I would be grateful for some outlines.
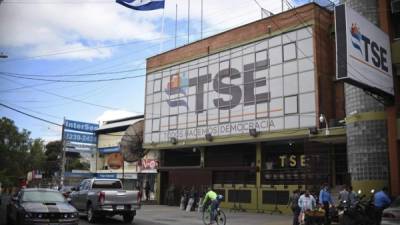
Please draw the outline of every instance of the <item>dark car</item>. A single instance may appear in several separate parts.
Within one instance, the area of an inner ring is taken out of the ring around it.
[[[7,224],[24,225],[34,225],[38,224],[45,225],[43,224],[50,225],[54,224],[61,225],[77,225],[79,215],[76,209],[72,206],[71,206],[60,192],[56,190],[48,189],[28,188],[22,190],[13,196],[7,207]]]

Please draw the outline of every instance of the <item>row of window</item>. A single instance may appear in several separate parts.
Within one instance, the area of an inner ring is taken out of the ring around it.
[[[211,74],[207,83],[211,82],[211,78],[218,79],[219,72],[225,70],[229,73],[230,79],[226,79],[224,83],[228,83],[232,82],[237,84],[246,83],[246,78],[243,76],[251,76],[252,73],[243,74],[243,71],[254,71],[254,76],[269,78],[268,76],[275,77],[283,73],[286,74],[296,73],[298,71],[302,71],[305,69],[297,67],[304,67],[303,63],[296,64],[298,63],[293,59],[297,59],[296,43],[290,43],[285,45],[254,53],[242,56],[215,64],[211,64],[188,71],[183,71],[172,73],[168,72],[168,75],[163,78],[160,77],[152,80],[151,75],[148,76],[147,81],[147,94],[160,92],[167,88],[176,78],[176,76],[179,76],[179,86],[184,87],[189,86],[188,79],[192,82],[191,86],[197,86],[197,80],[204,75]],[[311,46],[306,46],[311,49],[306,51],[304,57],[312,57],[312,39],[307,39]],[[266,68],[276,66],[270,71],[266,70]],[[310,62],[307,64],[313,63],[312,58],[307,58]],[[283,61],[283,69],[277,64],[282,64]],[[241,76],[233,76],[236,74]]]
[[[307,27],[270,38],[259,41],[227,50],[195,60],[168,68],[163,71],[148,75],[147,79],[148,81],[178,73],[180,71],[185,71],[215,63],[216,63],[240,56],[272,48],[285,46],[284,52],[286,52],[285,56],[271,58],[290,60],[295,56],[293,55],[299,56],[296,58],[301,58],[305,55],[312,55],[313,50],[312,35],[312,31],[311,27]],[[276,48],[271,52],[280,51]],[[290,45],[297,42],[297,46]]]

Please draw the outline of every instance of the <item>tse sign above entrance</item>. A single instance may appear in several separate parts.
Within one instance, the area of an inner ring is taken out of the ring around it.
[[[394,95],[390,46],[389,36],[375,25],[346,5],[343,4],[336,7],[335,10],[336,34],[337,62],[337,79],[342,79],[359,87],[364,88],[379,94]]]

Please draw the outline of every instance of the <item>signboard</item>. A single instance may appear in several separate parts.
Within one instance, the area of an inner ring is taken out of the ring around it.
[[[375,25],[346,5],[345,4],[335,7],[336,37],[337,79],[345,81],[378,94],[394,95],[392,67],[389,36]]]
[[[97,173],[96,176],[96,178],[112,179],[116,179],[117,178],[117,174],[115,173]]]
[[[67,129],[74,130],[78,131],[87,132],[93,133],[95,130],[99,128],[99,125],[97,124],[80,122],[78,121],[69,120],[65,120],[64,124],[64,128]]]
[[[98,148],[99,152],[103,154],[116,153],[120,152],[120,150],[119,146],[114,146],[112,147],[106,147]]]
[[[134,180],[138,179],[138,177],[137,173],[125,173],[123,174],[119,173],[118,175],[117,173],[117,178],[120,179],[122,179],[124,176],[124,179],[134,179]]]
[[[192,139],[205,139],[205,135],[222,136],[241,134],[249,134],[249,129],[265,132],[277,131],[286,129],[315,127],[317,119],[316,112],[316,100],[314,62],[313,56],[314,48],[311,27],[306,27],[276,36],[207,56],[185,63],[147,74],[146,79],[145,134],[144,143],[151,143],[170,142],[172,136],[180,141]]]
[[[90,134],[80,133],[76,132],[64,131],[64,140],[68,141],[73,142],[85,143],[96,144],[97,140],[96,136],[94,134]]]
[[[158,169],[159,165],[159,161],[158,160],[150,159],[142,159],[141,162],[140,166],[141,170],[151,170]]]

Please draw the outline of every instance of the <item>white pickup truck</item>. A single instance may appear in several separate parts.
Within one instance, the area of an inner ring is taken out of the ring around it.
[[[122,189],[122,182],[118,179],[102,179],[92,178],[83,180],[77,188],[72,188],[73,192],[70,195],[71,203],[79,212],[87,214],[88,222],[93,224],[97,218],[98,219],[107,216],[122,215],[125,223],[131,223],[136,215],[136,210],[140,209],[141,205],[141,193],[138,191],[127,191]]]

